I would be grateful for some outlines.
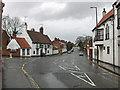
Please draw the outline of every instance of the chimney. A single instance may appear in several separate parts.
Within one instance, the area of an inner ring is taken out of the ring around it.
[[[106,14],[105,8],[103,8],[103,13],[102,11],[103,18]]]
[[[27,26],[28,26],[26,22],[25,23],[25,28],[27,31]]]
[[[58,40],[55,36],[54,41],[58,41]]]
[[[16,35],[14,35],[13,34],[12,39],[15,39],[16,37]]]
[[[31,31],[35,31],[34,27],[33,29],[32,27]]]
[[[41,34],[43,34],[43,27],[39,27],[41,28],[39,29]]]

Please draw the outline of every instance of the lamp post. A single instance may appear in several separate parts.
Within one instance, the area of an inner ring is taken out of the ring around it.
[[[97,26],[98,22],[97,17],[97,7],[89,7],[91,8],[95,8],[96,12],[96,33],[97,31]],[[97,64],[98,62],[99,56],[98,53],[99,55],[98,50],[98,45],[97,47]],[[98,32],[97,34],[97,39],[98,37]]]

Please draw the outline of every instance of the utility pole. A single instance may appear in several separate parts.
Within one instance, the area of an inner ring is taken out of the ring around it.
[[[96,10],[96,26],[97,38],[98,38],[97,26],[98,22],[97,17],[97,7],[89,7],[91,8],[95,8]],[[97,62],[98,64],[99,56],[98,45],[97,47]]]

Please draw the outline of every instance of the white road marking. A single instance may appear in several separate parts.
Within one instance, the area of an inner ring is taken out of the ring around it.
[[[79,79],[83,80],[85,82],[91,85],[91,86],[97,86],[93,83],[93,81],[87,76],[87,74],[84,73],[85,75],[89,79],[89,81],[86,80],[77,75],[76,75],[71,72],[71,75],[75,76],[76,77]],[[90,82],[89,82],[90,81]]]
[[[79,71],[68,70],[71,72],[77,72]]]
[[[59,65],[60,68],[64,70],[67,70],[65,68]]]
[[[64,63],[64,60],[63,61]]]
[[[79,71],[80,69],[81,68],[77,68],[79,67],[75,65],[75,69],[76,67]]]
[[[88,76],[86,73],[84,73],[85,75],[89,80],[92,84],[92,85],[96,86],[93,82]]]

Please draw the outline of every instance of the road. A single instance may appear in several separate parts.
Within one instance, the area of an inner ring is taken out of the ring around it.
[[[115,75],[108,72],[96,65],[90,62],[85,55],[83,56],[78,56],[79,50],[76,49],[73,53],[69,54],[66,53],[62,55],[58,55],[43,57],[22,58],[15,58],[11,59],[3,57],[3,88],[45,88],[118,88],[120,85],[120,77]],[[13,81],[12,82],[12,83],[9,82]],[[27,74],[24,73],[26,72]]]

